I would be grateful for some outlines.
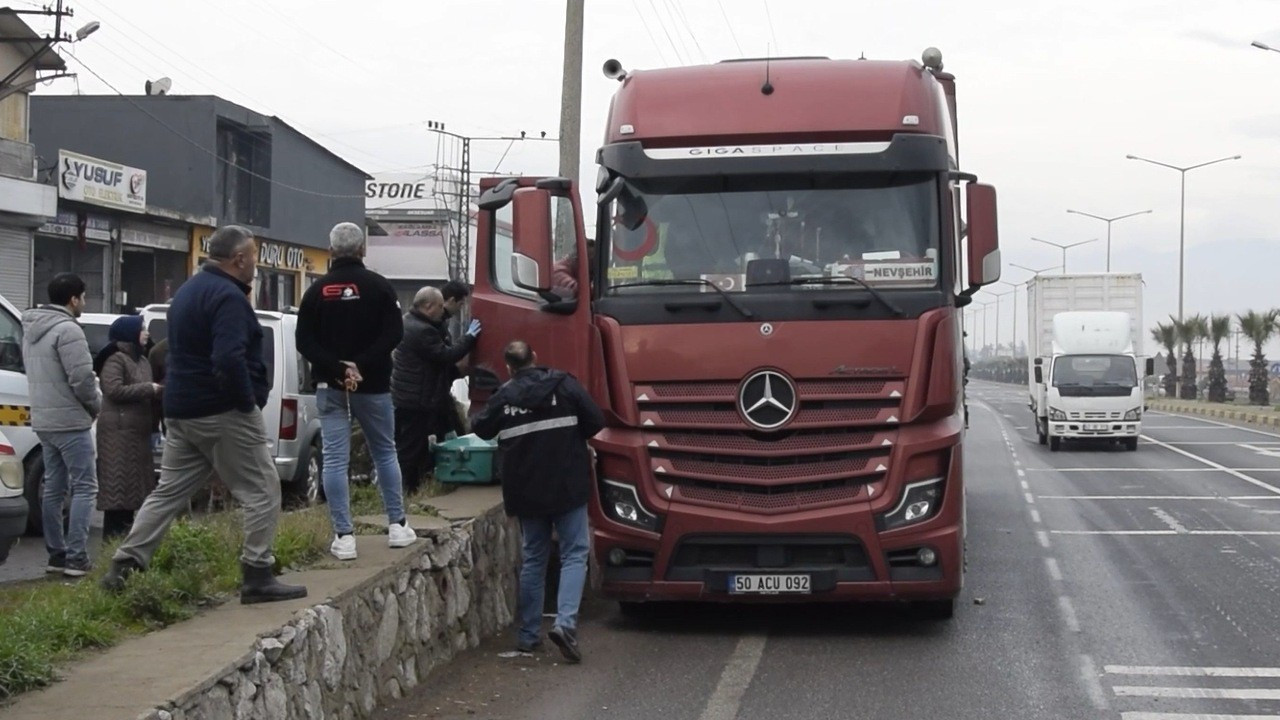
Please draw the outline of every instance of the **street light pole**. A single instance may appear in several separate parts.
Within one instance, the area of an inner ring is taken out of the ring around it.
[[[1277,52],[1280,53],[1280,48],[1276,48],[1264,43],[1260,41],[1253,41],[1251,44],[1252,47],[1267,51]]]
[[[1013,315],[1012,319],[1013,331],[1013,338],[1011,344],[1011,354],[1015,359],[1017,356],[1017,336],[1018,332],[1017,317],[1018,304],[1017,303],[1017,291],[1019,287],[1025,285],[1026,281],[1019,283],[1012,283],[1002,280],[998,283],[1011,287],[1013,296]]]
[[[1062,250],[1062,273],[1066,274],[1067,264],[1066,266],[1067,250],[1086,244],[1097,241],[1097,238],[1070,244],[1062,244],[1050,241],[1043,240],[1033,237],[1030,240],[1057,247]]]
[[[1037,277],[1042,274],[1050,270],[1058,269],[1063,266],[1051,266],[1040,269],[1035,269],[1015,263],[1009,263],[1011,267],[1013,267],[1033,273],[1033,275]],[[1063,268],[1064,272],[1065,268]]]
[[[1178,171],[1181,177],[1180,204],[1179,266],[1178,319],[1180,323],[1184,321],[1185,255],[1185,183],[1186,173],[1192,170],[1228,161],[1241,159],[1241,155],[1230,156],[1190,166],[1177,166],[1129,154],[1125,158],[1135,160]]]
[[[1103,221],[1107,223],[1106,254],[1106,271],[1111,272],[1111,226],[1113,222],[1143,214],[1150,214],[1152,210],[1147,210],[1136,212],[1114,217],[1105,217],[1071,209],[1065,211],[1069,214],[1075,214]]]

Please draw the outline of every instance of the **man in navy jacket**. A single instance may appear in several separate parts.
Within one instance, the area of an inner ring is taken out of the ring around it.
[[[120,591],[129,573],[146,568],[173,520],[188,507],[189,500],[214,470],[244,510],[245,539],[241,561],[243,577],[240,601],[245,604],[305,598],[306,587],[281,584],[274,578],[272,546],[281,507],[281,486],[268,446],[269,442],[261,410],[267,401],[269,389],[263,353],[263,332],[248,298],[256,272],[257,246],[250,230],[230,224],[217,230],[209,240],[209,262],[179,289],[168,310],[169,345],[164,403],[167,431],[159,483],[137,513],[132,530],[117,551],[110,570],[101,582],[108,591]]]
[[[587,511],[592,473],[588,440],[604,427],[604,414],[574,377],[562,371],[536,367],[536,356],[526,342],[515,341],[506,346],[505,359],[512,378],[491,399],[473,423],[473,431],[483,439],[497,438],[502,451],[501,474],[506,514],[520,519],[523,541],[523,564],[519,585],[517,650],[530,653],[539,646],[545,578],[553,527],[559,540],[561,563],[557,619],[548,636],[571,663],[582,660],[576,633],[577,616],[585,581],[590,538]]]

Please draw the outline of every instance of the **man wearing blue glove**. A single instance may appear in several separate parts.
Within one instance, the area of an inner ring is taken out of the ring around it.
[[[412,492],[419,487],[424,476],[434,471],[434,456],[431,449],[431,437],[441,442],[448,433],[461,430],[451,393],[453,382],[461,376],[458,365],[472,350],[481,331],[480,320],[471,320],[463,337],[456,345],[452,342],[447,325],[448,313],[455,311],[460,300],[455,291],[447,301],[441,290],[433,287],[424,287],[415,295],[413,307],[404,317],[404,336],[393,354],[392,397],[395,407],[396,447],[406,491]]]

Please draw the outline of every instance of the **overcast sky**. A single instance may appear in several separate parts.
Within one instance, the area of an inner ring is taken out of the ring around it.
[[[582,176],[590,181],[613,83],[599,72],[603,60],[614,56],[630,69],[701,63],[742,56],[819,54],[837,58],[908,59],[932,44],[942,50],[946,69],[957,74],[962,167],[998,187],[1005,261],[1039,268],[1059,263],[1060,251],[1031,241],[1031,236],[1062,243],[1105,237],[1105,224],[1065,213],[1070,208],[1108,217],[1148,209],[1154,212],[1113,225],[1113,269],[1143,271],[1147,284],[1147,326],[1176,311],[1179,186],[1176,172],[1124,159],[1127,153],[1184,166],[1238,154],[1244,158],[1187,174],[1188,314],[1280,306],[1280,55],[1249,47],[1254,39],[1280,46],[1280,4],[1273,0],[1075,0],[916,0],[588,0],[586,9],[582,123]],[[426,120],[443,121],[449,130],[472,136],[558,133],[564,17],[563,0],[270,0],[216,0],[176,3],[171,0],[72,0],[77,24],[99,19],[103,29],[72,48],[77,57],[123,92],[140,93],[145,80],[169,76],[176,94],[218,94],[264,113],[278,115],[369,172],[427,168],[438,160],[437,140],[423,127]],[[510,147],[501,171],[553,175],[558,167],[555,143],[526,142]],[[1095,271],[1105,266],[1103,242],[1070,251],[1069,271]],[[474,143],[473,169],[491,171],[507,149],[507,142]],[[82,70],[78,88],[86,94],[112,91]],[[1012,329],[1011,298],[1005,298],[1001,318],[1005,343]],[[77,83],[65,80],[42,92],[75,93]],[[1005,279],[1021,282],[1028,274],[1006,266]],[[1025,302],[1019,293],[1019,324],[1025,324]]]

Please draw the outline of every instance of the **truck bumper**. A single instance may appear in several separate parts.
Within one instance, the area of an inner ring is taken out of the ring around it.
[[[955,598],[961,590],[963,569],[963,529],[958,511],[941,513],[953,519],[949,522],[940,517],[922,524],[921,528],[878,533],[866,507],[835,508],[819,517],[803,512],[793,519],[740,515],[730,518],[708,518],[704,508],[696,514],[683,515],[678,510],[669,514],[660,541],[643,542],[637,535],[610,522],[596,523],[593,545],[603,579],[600,590],[607,597],[622,601],[682,601],[754,603],[941,600]],[[755,575],[807,575],[810,579],[809,593],[737,594],[730,592],[735,574]],[[921,548],[928,548],[936,554],[934,565],[924,566],[915,560]],[[626,553],[627,561],[623,566],[610,565],[609,554],[616,548]],[[707,532],[711,527],[724,532]]]
[[[1135,421],[1115,421],[1095,422],[1070,421],[1066,422],[1050,422],[1049,436],[1073,439],[1092,439],[1125,438],[1137,437],[1140,433],[1141,422]]]

